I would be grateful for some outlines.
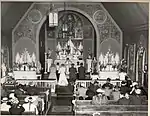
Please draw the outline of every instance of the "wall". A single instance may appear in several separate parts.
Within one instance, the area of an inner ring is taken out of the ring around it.
[[[119,42],[120,48],[120,53],[122,56],[122,32],[118,26],[105,9],[102,5],[101,3],[67,3],[67,5],[66,10],[70,10],[78,12],[82,14],[89,19],[92,24],[94,27],[96,32],[97,48],[97,57],[99,56],[100,52],[100,48],[99,48],[102,42],[107,39],[112,38]],[[46,19],[46,14],[49,8],[49,3],[44,3],[46,2],[42,3],[35,3],[31,5],[31,6],[19,22],[14,29],[12,33],[13,41],[12,45],[15,46],[16,43],[20,38],[25,37],[26,37],[32,40],[32,41],[36,46],[36,51],[33,51],[36,53],[37,59],[38,61],[39,59],[39,35],[41,27],[45,21]],[[54,10],[60,11],[64,10],[64,4],[62,3],[55,3],[54,6]],[[16,54],[14,52],[15,47],[13,50],[13,62]]]

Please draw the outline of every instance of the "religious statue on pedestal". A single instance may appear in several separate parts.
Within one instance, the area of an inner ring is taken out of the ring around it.
[[[95,57],[94,57],[92,61],[92,72],[93,74],[97,74],[97,61]]]
[[[47,72],[50,72],[50,68],[53,61],[51,57],[52,52],[49,48],[48,51],[46,59],[47,63],[47,67],[45,68],[47,68]]]
[[[2,63],[1,67],[2,71],[2,77],[6,76],[6,73],[7,69],[5,63]]]
[[[88,55],[88,57],[86,61],[87,65],[87,73],[90,73],[92,69],[92,59],[90,55]]]

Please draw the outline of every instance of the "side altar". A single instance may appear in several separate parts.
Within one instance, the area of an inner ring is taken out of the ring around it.
[[[19,53],[16,54],[16,56],[13,68],[13,72],[12,76],[16,79],[38,79],[39,76],[41,79],[41,65],[39,61],[36,61],[36,58],[34,52],[32,55],[28,52],[26,48],[25,48],[23,52],[21,54]]]

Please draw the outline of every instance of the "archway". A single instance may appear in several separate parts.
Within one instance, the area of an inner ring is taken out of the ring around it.
[[[99,31],[96,24],[95,23],[92,18],[93,17],[91,17],[85,12],[79,9],[71,7],[67,7],[66,10],[77,12],[81,14],[88,19],[91,23],[95,30],[95,32],[96,38],[95,36],[96,40],[96,54],[99,54],[97,53],[98,49],[97,51],[99,44]],[[37,50],[36,48],[37,57],[38,61],[39,59],[39,36],[42,25],[43,25],[47,18],[47,16],[44,16],[39,25],[38,26],[36,34],[36,44],[37,42],[36,46]],[[58,12],[63,11],[64,11],[64,8],[58,8],[57,10]],[[54,11],[56,10],[55,8]]]

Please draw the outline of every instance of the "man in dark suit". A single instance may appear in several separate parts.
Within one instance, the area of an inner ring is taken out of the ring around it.
[[[74,68],[74,64],[71,64],[71,67],[69,69],[69,81],[71,82],[75,82],[76,78],[76,75],[77,71],[75,67]]]
[[[85,66],[84,68],[83,63],[81,63],[79,68],[78,69],[79,76],[79,80],[84,80],[85,78]]]

